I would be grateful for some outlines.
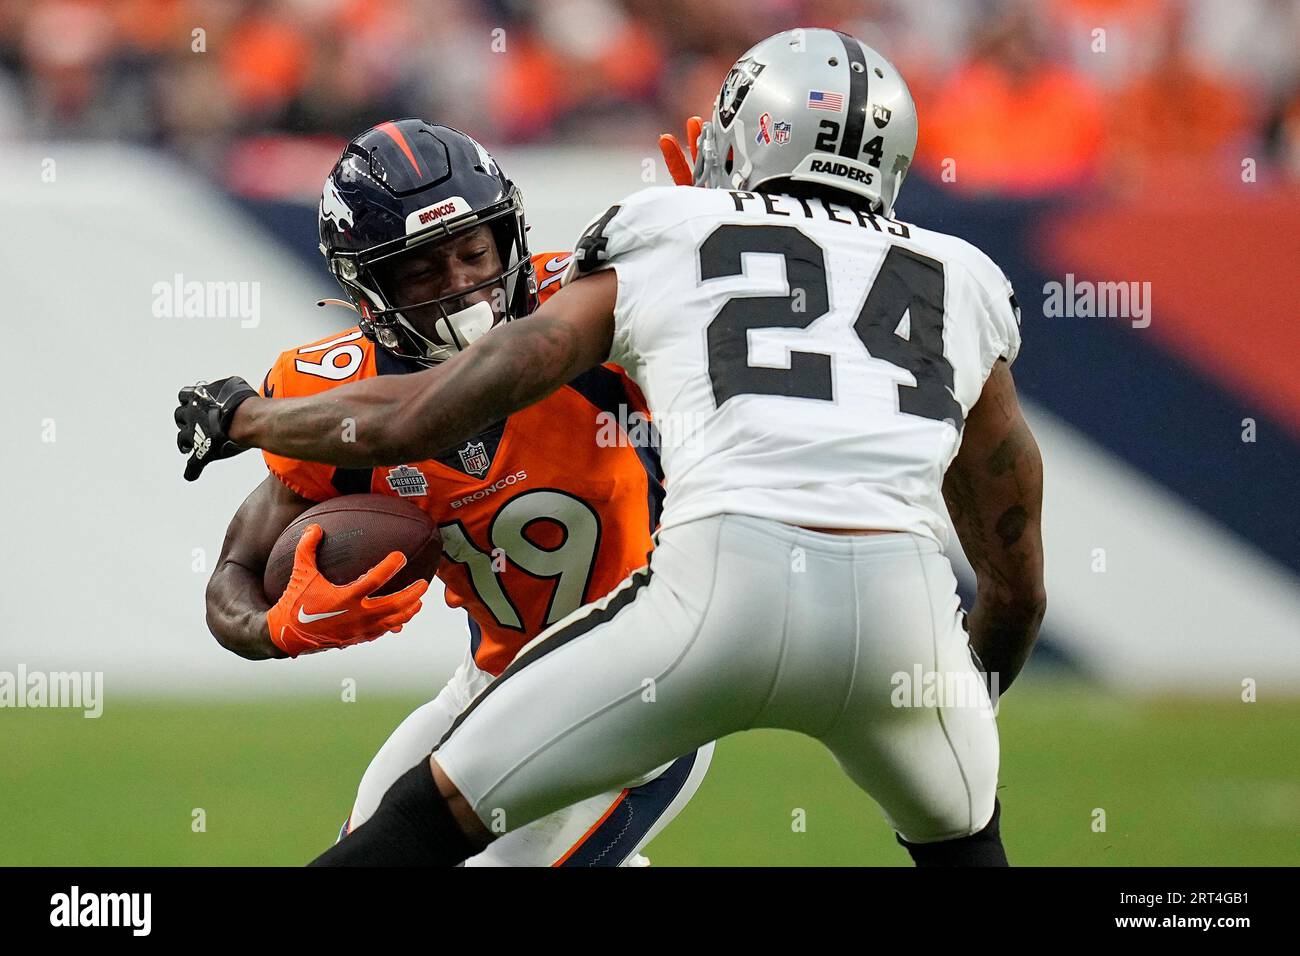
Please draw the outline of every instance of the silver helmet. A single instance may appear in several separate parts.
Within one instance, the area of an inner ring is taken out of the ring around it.
[[[779,33],[755,45],[734,64],[723,83],[710,121],[704,125],[695,172],[695,185],[750,191],[778,179],[820,184],[866,197],[873,209],[890,215],[914,154],[917,141],[917,115],[911,95],[899,71],[880,54],[852,36],[828,29],[802,28]]]

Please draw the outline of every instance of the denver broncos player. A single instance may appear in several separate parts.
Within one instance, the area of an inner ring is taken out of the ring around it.
[[[445,550],[439,572],[449,604],[468,612],[470,637],[467,657],[438,697],[411,714],[381,749],[364,776],[344,834],[366,822],[391,784],[447,731],[455,719],[532,638],[580,606],[609,592],[647,557],[663,494],[656,452],[636,444],[619,425],[646,413],[645,399],[618,367],[607,364],[588,371],[546,400],[507,418],[435,458],[353,470],[265,454],[270,474],[235,514],[207,595],[209,626],[223,646],[247,658],[284,657],[361,643],[399,629],[419,610],[424,581],[381,599],[367,597],[400,569],[404,559],[397,553],[348,586],[334,586],[314,571],[318,526],[303,535],[286,595],[270,606],[260,586],[268,553],[284,528],[312,504],[341,494],[372,493],[399,496],[424,508],[439,526]],[[521,194],[483,147],[459,131],[413,119],[380,124],[351,141],[325,182],[319,213],[321,253],[361,318],[356,327],[281,354],[265,378],[261,394],[269,398],[310,396],[344,383],[417,371],[455,355],[498,322],[524,317],[557,288],[570,255],[529,255]],[[638,852],[675,815],[698,787],[711,757],[712,744],[624,787],[577,804],[512,833],[469,862],[473,865],[610,866],[645,862]]]

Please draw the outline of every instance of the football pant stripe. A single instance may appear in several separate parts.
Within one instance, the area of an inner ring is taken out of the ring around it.
[[[635,600],[652,577],[652,569],[648,565],[632,573],[618,589],[599,602],[587,606],[592,610],[564,626],[557,626],[553,633],[528,647],[490,684],[480,693],[456,719],[435,748],[434,752],[449,739],[466,719],[489,695],[527,665],[571,641],[612,620]]]
[[[698,753],[694,752],[676,760],[659,776],[638,787],[625,790],[596,825],[554,865],[572,867],[620,864],[635,851],[642,839],[670,806],[685,785],[698,758]]]

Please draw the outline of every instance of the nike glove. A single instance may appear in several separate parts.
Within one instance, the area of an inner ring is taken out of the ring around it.
[[[247,399],[256,396],[257,392],[241,377],[230,377],[210,383],[201,382],[182,389],[178,395],[178,405],[173,417],[178,430],[177,444],[180,451],[189,456],[183,475],[187,481],[194,481],[199,477],[206,465],[213,461],[233,456],[247,450],[228,439],[227,432],[236,409]]]
[[[430,582],[420,580],[393,594],[380,597],[368,597],[388,581],[407,563],[404,555],[395,551],[364,575],[345,585],[334,585],[320,573],[316,564],[316,550],[323,533],[320,525],[312,524],[306,528],[296,548],[294,568],[284,594],[265,615],[272,642],[291,657],[371,641],[390,631],[397,632],[417,613]]]
[[[686,137],[690,152],[688,161],[686,152],[673,134],[666,133],[659,136],[659,145],[666,165],[676,185],[689,186],[698,184],[703,168],[700,149],[700,142],[704,124],[699,116],[691,116],[686,122]]]

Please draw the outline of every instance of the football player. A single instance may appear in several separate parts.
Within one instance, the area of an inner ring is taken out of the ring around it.
[[[658,420],[697,419],[690,443],[663,445],[668,495],[651,561],[613,592],[548,629],[458,718],[439,746],[392,785],[368,824],[323,854],[318,863],[455,863],[488,843],[494,818],[515,827],[728,733],[756,726],[797,730],[824,742],[853,781],[874,798],[918,865],[1005,865],[996,795],[998,743],[991,692],[1009,687],[1030,652],[1045,608],[1041,535],[1042,462],[1017,400],[1010,367],[1020,347],[1019,313],[1007,278],[986,255],[962,240],[895,219],[894,207],[917,144],[916,110],[904,80],[888,60],[846,33],[809,28],[776,35],[751,48],[729,72],[697,147],[695,188],[653,188],[634,194],[596,219],[580,241],[564,287],[529,319],[494,331],[439,368],[401,379],[375,379],[342,388],[329,401],[266,402],[235,378],[182,396],[180,445],[194,448],[193,422],[226,442],[352,466],[416,457],[448,446],[491,421],[543,398],[586,369],[614,360],[642,387]],[[979,578],[968,637],[945,547],[953,526]],[[336,423],[355,415],[358,441],[340,442]],[[939,692],[898,694],[899,682],[914,679]],[[564,703],[539,714],[529,708],[542,692]],[[658,688],[654,707],[638,703],[647,676]]]
[[[267,601],[261,586],[267,556],[283,529],[314,503],[348,493],[395,495],[422,507],[438,525],[445,550],[439,573],[449,605],[467,610],[470,636],[466,657],[439,696],[409,716],[375,757],[364,777],[344,834],[366,821],[389,786],[443,735],[454,719],[530,639],[586,602],[606,593],[646,560],[663,493],[656,450],[618,428],[646,412],[641,393],[616,366],[602,365],[587,370],[543,402],[492,422],[453,448],[372,468],[339,468],[296,457],[266,453],[270,474],[239,508],[231,523],[207,596],[209,626],[222,645],[246,658],[289,657],[368,641],[400,628],[419,608],[425,581],[391,596],[368,597],[405,563],[397,553],[351,584],[335,586],[314,571],[320,527],[311,525],[299,544],[290,585],[278,602]],[[360,317],[358,326],[281,354],[265,378],[261,394],[274,400],[325,394],[344,383],[407,375],[448,360],[498,323],[524,317],[556,290],[569,254],[529,255],[522,197],[489,153],[473,139],[453,129],[410,119],[380,124],[351,141],[325,182],[319,213],[320,251]],[[712,744],[510,834],[470,862],[474,865],[613,866],[646,862],[638,851],[678,812],[698,786],[711,756]],[[539,709],[556,706],[549,693],[537,701]]]

